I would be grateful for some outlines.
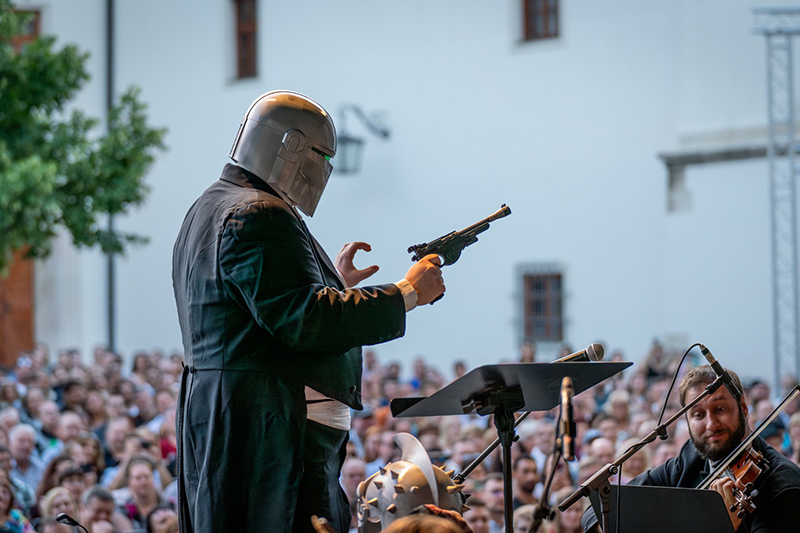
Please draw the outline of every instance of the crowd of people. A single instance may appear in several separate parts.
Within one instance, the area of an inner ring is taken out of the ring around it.
[[[135,353],[131,368],[124,364],[121,356],[103,348],[95,349],[91,364],[86,364],[77,350],[64,350],[52,355],[47,346],[39,345],[33,350],[19,356],[14,367],[4,372],[0,386],[0,531],[19,532],[70,533],[74,526],[55,520],[63,513],[82,524],[92,533],[110,533],[114,531],[133,531],[165,533],[177,532],[175,465],[175,412],[182,356],[177,354],[168,357],[159,351]]]
[[[53,355],[43,344],[17,358],[15,368],[7,369],[0,383],[0,531],[66,533],[73,529],[55,519],[61,512],[73,517],[93,533],[118,531],[177,532],[175,410],[183,356],[155,351],[135,353],[127,366],[120,355],[98,347],[88,365],[76,350],[63,350]],[[424,445],[433,463],[455,473],[464,471],[498,435],[490,417],[467,415],[434,418],[395,418],[390,415],[389,401],[402,396],[428,396],[469,370],[464,362],[454,362],[451,375],[445,375],[420,357],[413,360],[410,377],[404,376],[401,362],[381,362],[375,350],[365,350],[362,389],[365,410],[353,413],[347,457],[340,480],[351,504],[353,531],[357,526],[357,485],[400,456],[393,438],[399,432],[411,433]],[[575,461],[557,463],[549,502],[556,505],[605,464],[612,461],[656,426],[677,359],[656,342],[643,361],[572,399],[577,431]],[[512,446],[513,507],[516,531],[525,532],[552,465],[558,408],[548,412],[534,412],[515,429],[520,439]],[[503,531],[504,493],[499,448],[469,472],[463,492],[470,494],[464,518],[474,533]],[[620,475],[622,483],[676,455],[689,435],[685,419],[669,427],[669,438],[649,445],[624,463]],[[800,402],[794,401],[761,435],[795,462],[800,462]],[[765,381],[753,380],[744,384],[753,427],[772,411],[783,390],[774,395]],[[587,502],[585,498],[539,530],[563,533],[581,531],[580,521]],[[666,404],[663,420],[679,409],[676,390]],[[535,346],[525,345],[518,360],[536,361]],[[796,383],[788,377],[781,387],[790,390]],[[609,359],[625,359],[619,351]]]

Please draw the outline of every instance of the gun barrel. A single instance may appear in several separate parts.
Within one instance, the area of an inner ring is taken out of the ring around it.
[[[506,204],[502,204],[501,208],[493,214],[486,219],[490,222],[507,216],[511,214],[511,209]]]
[[[475,234],[481,233],[489,228],[489,223],[500,218],[508,216],[511,212],[510,208],[505,204],[503,204],[500,209],[488,217],[458,232],[458,234],[474,233]]]

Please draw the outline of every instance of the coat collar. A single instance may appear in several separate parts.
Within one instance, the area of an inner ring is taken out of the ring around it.
[[[233,184],[240,187],[258,189],[273,195],[280,197],[278,193],[257,176],[245,169],[234,164],[228,163],[223,170],[220,180]]]
[[[282,198],[279,194],[256,175],[239,166],[228,163],[224,168],[220,180],[227,182],[240,187],[258,189],[277,197]],[[341,283],[340,289],[344,288],[345,284],[330,258],[319,243],[313,236],[308,229],[301,215],[295,211],[295,207],[289,206],[297,217],[314,247],[317,256],[328,271],[328,274],[332,276]]]

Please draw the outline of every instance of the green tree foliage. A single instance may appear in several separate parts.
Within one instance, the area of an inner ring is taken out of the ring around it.
[[[89,78],[84,66],[88,55],[69,45],[56,51],[53,37],[39,37],[17,53],[11,45],[11,37],[18,34],[25,17],[14,13],[9,0],[0,0],[0,272],[7,270],[12,253],[23,248],[29,257],[45,257],[50,253],[52,241],[59,227],[68,228],[76,245],[82,247],[99,246],[105,253],[122,253],[128,244],[145,241],[141,236],[113,231],[101,226],[107,215],[118,215],[143,202],[147,193],[144,178],[157,150],[164,150],[163,138],[167,130],[150,128],[147,123],[146,106],[140,102],[138,89],[128,89],[110,114],[105,135],[99,135],[98,120],[86,116],[78,110],[67,112],[66,105]]]

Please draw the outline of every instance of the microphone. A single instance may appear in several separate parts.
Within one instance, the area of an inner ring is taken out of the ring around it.
[[[61,513],[56,516],[56,521],[63,524],[73,527],[79,527],[88,533],[87,529],[75,519],[65,513]]]
[[[714,357],[711,353],[703,344],[699,344],[702,353],[705,358],[718,378],[722,378],[724,384],[738,404],[741,397],[741,392],[733,381],[730,375]]]
[[[602,360],[604,356],[604,349],[602,345],[598,343],[594,343],[589,345],[586,349],[573,353],[553,361],[554,363],[567,362],[596,361]]]
[[[574,461],[574,440],[576,436],[575,424],[573,418],[573,413],[571,401],[574,395],[574,390],[572,380],[569,376],[565,376],[562,381],[560,394],[561,396],[561,414],[562,452],[565,461]]]

